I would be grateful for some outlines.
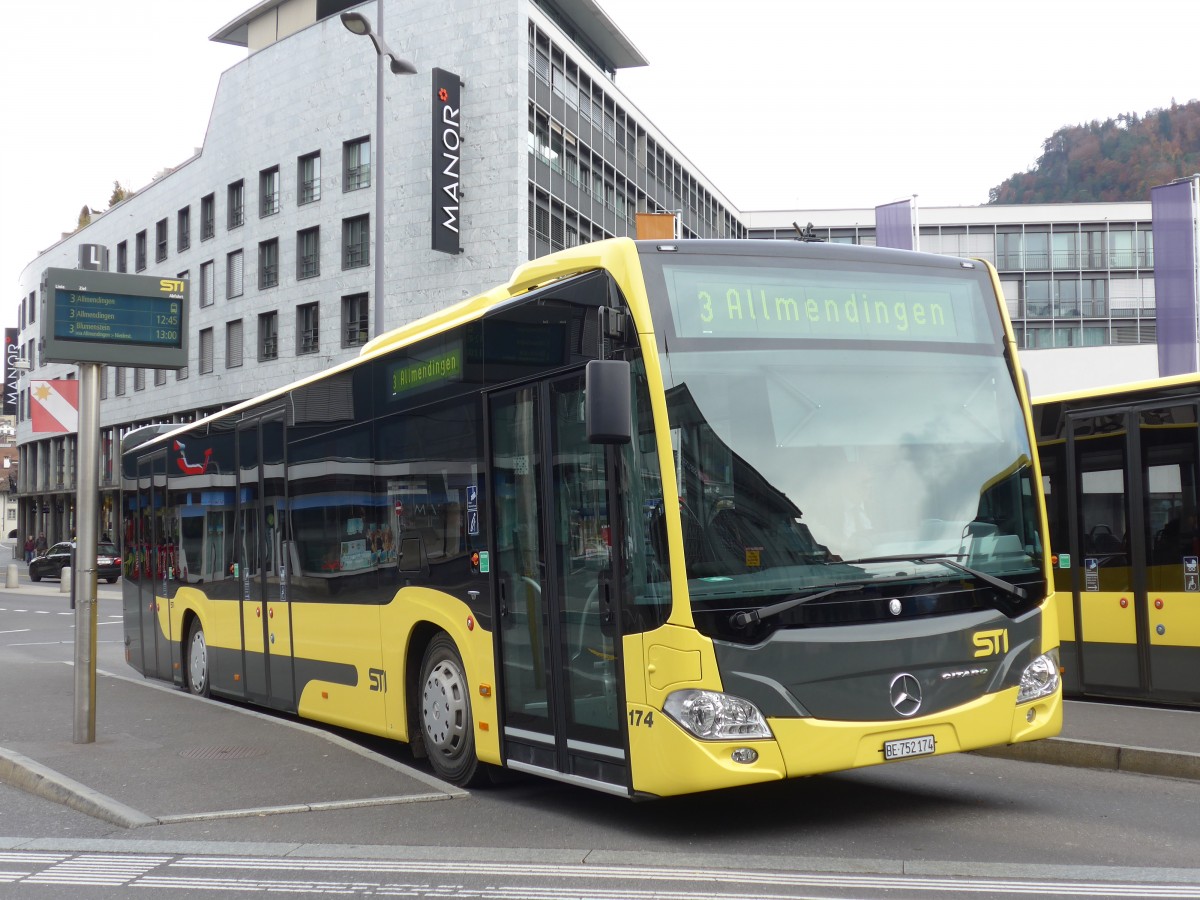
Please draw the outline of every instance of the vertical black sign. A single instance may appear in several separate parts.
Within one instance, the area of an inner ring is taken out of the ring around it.
[[[15,328],[4,328],[4,378],[3,415],[13,416],[17,414],[18,382],[21,372],[14,364],[21,356],[18,340],[19,330]]]
[[[432,250],[454,254],[460,253],[460,197],[461,155],[460,80],[458,75],[436,67],[432,72]]]

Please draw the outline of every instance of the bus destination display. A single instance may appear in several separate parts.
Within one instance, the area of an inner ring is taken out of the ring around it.
[[[189,284],[186,278],[167,278],[90,270],[48,268],[42,280],[44,359],[51,362],[92,363],[179,370],[188,365],[188,312]]]
[[[180,299],[132,296],[124,294],[66,290],[58,289],[56,293],[54,332],[58,340],[79,341],[93,341],[177,348],[181,346],[181,303]]]

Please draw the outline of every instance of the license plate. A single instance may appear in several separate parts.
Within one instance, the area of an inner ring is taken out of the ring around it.
[[[934,754],[936,749],[936,742],[933,735],[926,735],[917,737],[883,742],[883,749],[884,759],[889,761],[899,759]]]

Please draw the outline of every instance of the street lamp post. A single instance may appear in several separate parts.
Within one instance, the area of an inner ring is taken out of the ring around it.
[[[384,148],[384,57],[389,58],[391,71],[395,74],[416,74],[416,67],[410,62],[395,55],[383,39],[385,0],[378,0],[377,5],[378,32],[374,31],[370,22],[365,16],[355,12],[344,12],[340,16],[343,25],[354,34],[369,37],[377,52],[375,159],[373,177],[375,181],[375,251],[374,268],[375,284],[373,337],[378,337],[384,332],[384,226],[383,222],[385,157]]]

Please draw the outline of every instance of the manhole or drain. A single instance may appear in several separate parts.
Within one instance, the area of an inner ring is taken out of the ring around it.
[[[264,749],[252,747],[235,747],[211,746],[207,747],[194,747],[179,752],[179,756],[191,759],[212,760],[244,759],[262,756],[268,752]]]

